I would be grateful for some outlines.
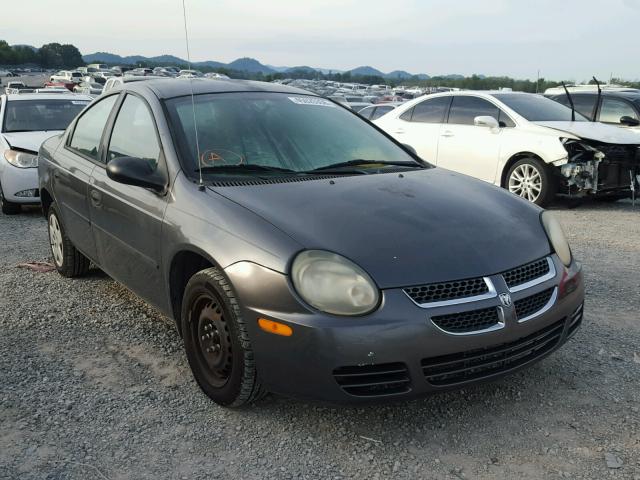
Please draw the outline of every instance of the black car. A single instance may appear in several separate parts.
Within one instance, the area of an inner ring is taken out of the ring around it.
[[[570,88],[569,92],[576,111],[591,120],[623,127],[640,127],[640,90],[632,89],[622,89],[612,90],[605,88],[601,91],[599,103],[599,95],[597,91],[574,91]],[[544,95],[549,98],[571,108],[571,103],[566,93],[557,88]]]
[[[581,324],[584,293],[581,271],[553,214],[487,183],[432,166],[350,110],[306,91],[269,83],[197,79],[162,80],[128,83],[104,94],[80,114],[64,134],[45,141],[39,153],[39,184],[55,266],[68,277],[85,274],[91,262],[176,320],[195,379],[206,394],[221,405],[238,406],[257,398],[266,391],[343,403],[410,398],[495,378],[534,363],[563,345]]]

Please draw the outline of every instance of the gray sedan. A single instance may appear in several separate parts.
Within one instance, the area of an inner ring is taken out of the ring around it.
[[[584,290],[580,266],[573,258],[561,228],[551,214],[499,188],[431,165],[349,110],[323,98],[282,85],[222,80],[137,81],[108,92],[85,109],[63,134],[45,141],[39,153],[39,184],[54,261],[60,274],[70,277],[86,274],[92,262],[176,321],[194,377],[204,392],[219,404],[236,407],[258,398],[267,391],[336,403],[355,403],[410,398],[496,378],[539,360],[561,346],[581,324]]]

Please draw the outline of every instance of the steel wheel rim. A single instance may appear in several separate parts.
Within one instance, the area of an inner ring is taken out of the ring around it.
[[[510,192],[515,194],[532,202],[535,202],[540,196],[542,189],[542,177],[538,169],[534,166],[530,164],[523,164],[516,167],[510,174],[508,187]]]
[[[53,253],[54,261],[58,267],[62,266],[63,262],[63,246],[62,235],[58,221],[56,215],[50,215],[49,220],[49,236],[51,249]]]
[[[195,346],[198,362],[209,383],[216,388],[223,387],[230,379],[233,363],[233,356],[231,336],[225,313],[219,301],[208,294],[202,294],[195,300],[191,311],[192,327],[192,339]]]

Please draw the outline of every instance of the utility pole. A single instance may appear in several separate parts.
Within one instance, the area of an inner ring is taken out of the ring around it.
[[[536,94],[540,93],[539,92],[539,86],[540,74],[540,70],[538,69],[537,73],[536,90]]]

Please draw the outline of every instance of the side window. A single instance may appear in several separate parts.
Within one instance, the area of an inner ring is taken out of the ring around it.
[[[474,119],[478,116],[491,116],[497,120],[499,115],[499,108],[488,101],[477,97],[457,95],[453,98],[448,121],[449,124],[474,125]]]
[[[408,110],[399,117],[402,120],[410,122],[412,118],[412,117],[415,107]]]
[[[99,161],[98,152],[101,139],[106,122],[118,96],[113,95],[98,102],[90,107],[78,120],[68,146],[74,150],[93,159]]]
[[[622,116],[627,116],[638,120],[638,116],[632,106],[621,100],[606,97],[603,99],[599,121],[601,122],[619,124]]]
[[[512,128],[516,126],[514,121],[503,111],[499,109],[499,116],[498,118],[499,126],[503,128]]]
[[[359,112],[361,116],[362,116],[366,119],[368,119],[372,120],[374,118],[373,115],[376,109],[376,107],[364,107],[366,108]]]
[[[370,120],[374,120],[379,118],[393,109],[393,108],[388,106],[386,107],[380,106],[375,109],[375,111]]]
[[[133,157],[147,160],[155,171],[157,167],[160,150],[155,125],[151,114],[145,103],[139,98],[133,95],[127,95],[118,113],[111,136],[108,149],[107,162],[119,157]]]
[[[425,100],[415,106],[411,120],[413,122],[443,124],[445,115],[451,99],[451,96],[444,96]]]

